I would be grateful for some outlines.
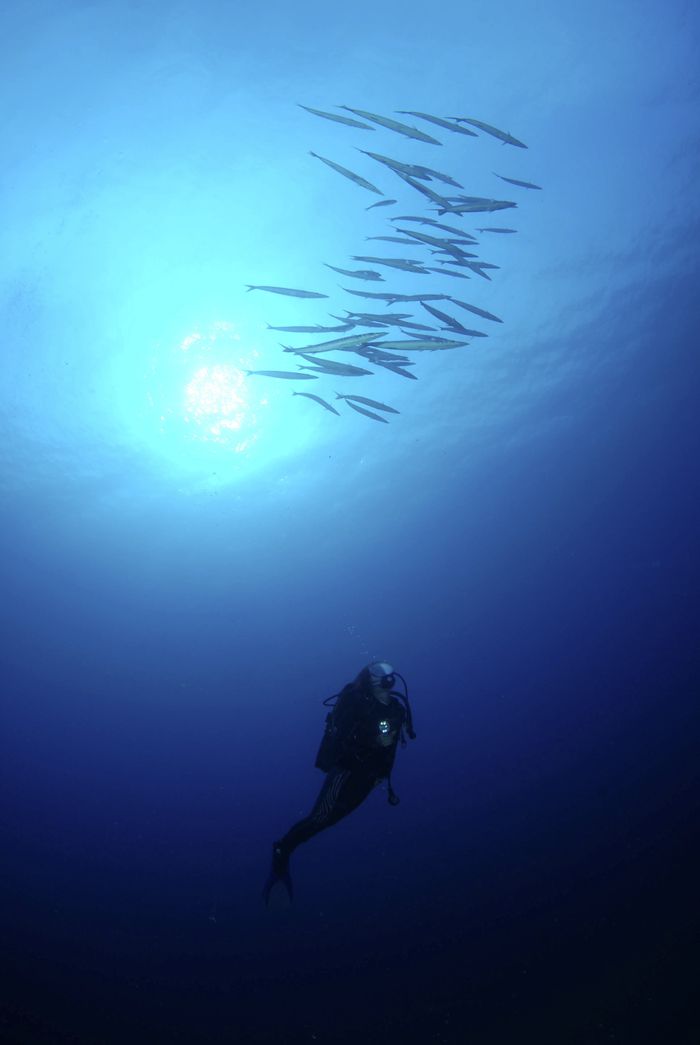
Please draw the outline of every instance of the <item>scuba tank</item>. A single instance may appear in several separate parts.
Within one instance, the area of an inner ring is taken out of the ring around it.
[[[332,707],[326,717],[325,727],[316,758],[315,767],[326,773],[330,771],[337,762],[342,752],[344,743],[347,738],[348,733],[347,729],[341,729],[341,719],[338,713],[342,708],[343,698],[348,697],[355,688],[352,684],[347,684],[340,693],[332,696],[323,701],[324,706]]]

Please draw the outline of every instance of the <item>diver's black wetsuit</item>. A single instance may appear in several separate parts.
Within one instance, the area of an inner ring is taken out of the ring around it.
[[[326,828],[332,826],[359,806],[374,788],[379,779],[375,773],[371,773],[360,767],[352,770],[336,766],[328,772],[312,811],[304,818],[295,824],[277,844],[287,860],[296,847]]]
[[[329,719],[326,735],[316,765],[328,772],[315,804],[309,815],[298,822],[273,846],[273,868],[279,877],[285,876],[290,855],[296,847],[337,822],[358,807],[381,780],[389,778],[407,713],[393,694],[386,705],[374,696],[366,678],[361,677],[344,688]],[[333,734],[330,750],[325,749],[325,759],[320,757],[330,728]],[[389,745],[383,746],[380,741],[390,733],[393,739]],[[390,788],[389,797],[397,800]]]

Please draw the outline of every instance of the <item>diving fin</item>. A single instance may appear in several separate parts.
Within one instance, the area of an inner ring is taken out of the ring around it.
[[[266,907],[269,907],[270,896],[273,889],[279,882],[284,886],[290,903],[292,902],[293,896],[292,882],[289,867],[289,857],[284,851],[279,842],[273,842],[272,865],[270,873],[262,894]]]

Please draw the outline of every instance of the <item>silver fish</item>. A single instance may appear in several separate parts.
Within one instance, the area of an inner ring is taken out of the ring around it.
[[[446,238],[444,242],[457,247],[477,245],[478,241],[475,241],[473,238],[467,239],[460,237],[451,236]],[[478,255],[467,252],[464,252],[464,256],[469,257],[477,257]]]
[[[352,256],[352,260],[369,262],[367,263],[386,266],[409,272],[426,274],[428,270],[423,267],[419,262],[415,260],[391,258],[385,258],[369,256]]]
[[[399,171],[395,171],[396,175],[427,198],[440,206],[450,206],[450,199],[435,192],[412,177]]]
[[[412,365],[412,361],[406,356],[400,354],[383,351],[370,346],[354,350],[357,354],[374,364],[389,362],[400,363],[406,365]]]
[[[365,210],[368,210],[397,203],[397,200],[393,199],[385,199],[372,204],[365,208]]]
[[[315,333],[338,332],[352,329],[355,325],[354,323],[346,322],[341,325],[337,326],[308,325],[290,326],[274,326],[267,323],[267,329],[282,332],[307,333]]]
[[[319,365],[305,366],[299,366],[299,370],[331,374],[338,376],[355,377],[371,375],[372,371],[356,366],[333,361],[323,361],[319,360]]]
[[[321,160],[321,161],[359,186],[364,188],[377,194],[383,196],[384,194],[381,190],[365,179],[346,168],[330,160],[310,151],[310,155]]]
[[[412,165],[391,158],[386,156],[362,149],[357,150],[393,170],[409,174],[412,169]]]
[[[387,362],[383,363],[377,360],[377,365],[381,366],[385,369],[399,375],[410,379],[417,380],[417,376],[400,365]]]
[[[441,264],[466,265],[468,259],[475,259],[479,256],[471,252],[463,251],[458,245],[456,240],[448,240],[443,248],[433,248],[430,253],[436,256],[446,254],[450,255],[447,258],[437,257]]]
[[[435,219],[423,216],[419,217],[415,216],[400,216],[392,215],[390,220],[395,221],[402,220],[415,221],[421,224],[435,227],[445,231],[451,232],[468,242],[477,243],[478,241],[466,231],[439,222]]]
[[[477,232],[484,233],[488,232],[491,233],[516,233],[517,230],[509,228],[484,227],[476,229]]]
[[[409,330],[402,330],[406,335],[410,338],[412,342],[424,340],[428,340],[436,342],[449,343],[449,338],[443,337],[436,333],[432,333],[429,337],[425,338]]]
[[[357,278],[368,281],[384,281],[384,277],[379,273],[369,270],[347,270],[325,263],[323,264],[336,272],[350,277]]]
[[[353,326],[358,327],[356,326],[372,327],[377,328],[385,325],[385,324],[367,319],[360,321],[354,319],[350,320],[351,313],[346,310],[347,322],[352,322]],[[342,320],[346,317],[338,316],[332,317]]]
[[[297,380],[316,379],[314,375],[296,372],[292,372],[272,370],[244,370],[248,376],[254,375],[293,380]]]
[[[541,190],[542,187],[530,182],[499,175],[495,172],[491,172],[497,177],[513,185],[525,188],[532,189]]]
[[[468,268],[484,278],[490,281],[490,278],[483,269],[498,269],[500,266],[484,262],[472,261],[464,259],[457,262],[453,260],[442,262],[444,264],[459,264],[464,267]],[[437,271],[449,271],[446,269],[442,270],[434,270]]]
[[[374,131],[376,129],[370,125],[354,119],[337,114],[330,113],[305,106],[300,103],[296,103],[308,112],[333,121],[341,123],[346,125]]]
[[[528,146],[515,138],[507,132],[504,132],[493,126],[478,120],[470,118],[458,117],[453,117],[458,123],[466,123],[479,129],[497,138],[505,143],[524,148]]]
[[[378,320],[372,321],[372,325],[383,327],[393,326],[414,328],[414,329],[422,331],[434,329],[421,323],[411,322],[409,313],[403,318],[391,318],[384,320]],[[361,322],[364,324],[368,322],[366,319]]]
[[[504,209],[517,207],[517,203],[513,201],[496,200],[492,198],[487,198],[460,194],[455,196],[446,198],[450,204],[461,205],[462,204],[494,209]]]
[[[475,331],[469,330],[452,317],[431,305],[421,302],[422,307],[436,318],[448,324],[440,329],[453,331],[457,333],[462,333],[469,336],[484,336]]]
[[[336,392],[336,398],[348,401],[354,401],[374,409],[377,409],[396,414],[401,412],[392,407],[379,401],[374,400],[366,397],[354,395],[345,395]]]
[[[388,423],[388,419],[369,410],[357,404],[347,400],[347,405],[357,412],[377,421],[384,423]]]
[[[383,155],[360,149],[359,151],[388,167],[397,173],[401,173],[411,177],[428,179],[435,178],[447,184],[462,188],[463,186],[450,176],[442,173],[431,168],[419,165],[408,164]]]
[[[425,324],[414,322],[407,322],[405,321],[399,324],[402,330],[404,328],[414,329],[420,331],[432,331],[434,328]]]
[[[327,410],[338,416],[341,414],[329,403],[319,396],[310,393],[292,392],[292,396],[302,396],[310,399],[318,403]]]
[[[410,351],[436,351],[450,349],[468,345],[468,341],[457,341],[449,339],[443,339],[433,338],[423,340],[415,339],[384,342],[387,349],[401,352]]]
[[[421,223],[434,223],[434,220],[423,216],[409,215],[391,215],[389,220],[394,221],[402,220],[409,221],[413,221]]]
[[[459,203],[440,205],[436,208],[438,215],[451,214],[463,215],[465,214],[488,213],[512,207],[517,207],[517,203],[506,201],[490,201],[485,204],[463,203]]]
[[[431,267],[429,267],[430,272],[443,273],[447,275],[460,278],[469,278],[469,276],[465,273],[455,271],[448,268]]]
[[[254,290],[260,290],[279,294],[301,298],[326,298],[330,295],[310,291],[272,286],[256,285],[245,285],[249,291]]]
[[[442,248],[447,244],[451,241],[442,237],[437,237],[430,234],[416,231],[409,229],[398,229],[397,231],[401,232],[412,239],[424,243]]]
[[[379,321],[383,325],[390,325],[392,321],[398,324],[399,321],[410,318],[410,313],[371,313],[351,312],[346,309],[346,315],[354,321],[365,321],[372,322]]]
[[[503,320],[489,312],[457,299],[451,298],[450,299],[453,303],[475,314],[492,321],[502,323]]]
[[[398,243],[402,244],[415,245],[415,242],[405,237],[387,236],[368,236],[364,238],[367,241],[380,241]]]
[[[409,115],[423,119],[445,128],[470,136],[478,137],[474,132],[463,127],[457,122],[455,118],[447,119],[419,112],[398,110],[398,114]]]
[[[500,266],[491,263],[483,262],[472,262],[466,261],[464,264],[478,274],[489,280],[491,279],[484,270],[489,269],[500,269]]]
[[[379,333],[365,333],[300,347],[282,346],[285,352],[290,352],[296,354],[315,354],[351,348],[374,342],[386,336],[386,330]]]
[[[429,180],[436,179],[442,182],[460,188],[464,187],[453,178],[448,175],[431,168],[417,165],[412,165],[412,169],[408,173],[409,177],[416,178],[420,180]]]
[[[440,237],[431,236],[430,234],[401,229],[399,231],[404,232],[410,237],[422,243],[439,248],[441,252],[446,252],[454,258],[461,259],[470,256],[450,241]]]
[[[345,291],[355,296],[383,300],[390,304],[402,301],[444,300],[448,299],[450,295],[440,294],[424,294],[410,295],[395,293],[364,292],[351,290],[350,288],[340,287]]]
[[[414,301],[421,302],[425,300],[445,300],[449,295],[430,293],[426,294],[394,294],[389,302],[390,305],[399,301],[410,302]]]
[[[371,121],[410,138],[441,146],[442,143],[416,128],[382,116],[345,106],[339,106],[342,108],[353,113],[358,116]]]

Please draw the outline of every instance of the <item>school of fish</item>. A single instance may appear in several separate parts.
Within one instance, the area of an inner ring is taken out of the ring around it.
[[[382,370],[416,381],[411,353],[443,351],[467,347],[472,338],[488,336],[485,331],[464,326],[453,312],[455,306],[482,320],[499,323],[503,321],[490,311],[445,292],[407,293],[362,290],[340,285],[343,292],[389,308],[396,305],[424,310],[418,315],[411,311],[367,312],[341,306],[342,314],[329,313],[335,324],[319,323],[305,325],[267,326],[270,330],[287,334],[325,335],[335,333],[348,335],[302,345],[281,344],[283,351],[296,357],[296,370],[247,370],[245,374],[290,381],[368,377]],[[480,244],[473,233],[455,224],[446,224],[437,219],[446,215],[462,219],[470,215],[489,214],[518,207],[515,201],[467,195],[447,195],[424,183],[429,182],[464,189],[463,185],[450,175],[423,165],[410,163],[358,148],[359,152],[379,166],[381,175],[391,174],[421,196],[428,213],[390,214],[387,235],[365,237],[369,240],[402,245],[421,252],[418,256],[351,255],[350,260],[369,267],[353,268],[324,263],[326,267],[351,281],[381,283],[396,272],[464,279],[477,275],[491,281],[489,273],[500,266],[484,261],[472,250]],[[364,132],[380,129],[429,145],[439,146],[444,143],[414,125],[359,109],[341,106],[342,114],[300,105],[309,114]],[[522,150],[528,147],[509,133],[475,118],[438,116],[416,111],[398,111],[397,115],[408,116],[459,135],[477,139],[480,132]],[[336,400],[355,412],[378,423],[390,423],[386,414],[399,414],[394,407],[371,397],[334,392]],[[310,155],[366,191],[384,198],[364,208],[395,207],[399,200],[386,196],[382,188],[331,158],[310,151]],[[304,299],[328,299],[329,295],[312,290],[246,283],[247,289]],[[335,406],[321,395],[296,390],[291,394],[312,401],[329,413],[340,415]],[[542,187],[528,181],[493,172],[495,177],[519,189],[538,190]],[[517,231],[511,227],[485,226],[473,230],[481,234],[511,234]],[[354,362],[328,358],[328,353],[341,353],[356,357]],[[393,327],[405,337],[390,337]]]

